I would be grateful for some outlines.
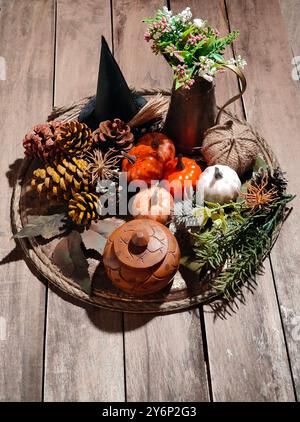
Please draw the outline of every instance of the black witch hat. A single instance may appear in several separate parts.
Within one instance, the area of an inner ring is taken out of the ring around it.
[[[128,123],[132,118],[146,102],[144,98],[134,93],[130,90],[118,65],[110,50],[105,38],[102,35],[101,44],[101,53],[98,80],[96,96],[84,107],[80,114],[79,120],[88,124],[93,129],[97,128],[100,122],[106,120],[111,120],[118,117]]]

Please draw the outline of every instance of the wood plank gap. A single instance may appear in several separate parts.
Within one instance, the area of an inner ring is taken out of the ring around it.
[[[48,283],[49,283],[46,279],[45,296],[45,304],[44,325],[44,335],[43,342],[44,340],[43,347],[43,354],[42,375],[42,392],[41,401],[44,402],[45,394],[45,383],[46,363],[46,358],[47,346],[46,348],[47,342],[47,327],[48,307],[48,292],[49,288]]]
[[[124,312],[122,312],[122,326],[123,344],[123,360],[124,378],[124,401],[127,402],[127,386],[126,367],[126,353],[125,334],[125,321]]]
[[[125,338],[125,321],[124,312],[122,312],[121,315],[122,330],[123,350],[123,363],[124,383],[124,402],[127,402],[127,388],[126,367],[126,359]],[[114,9],[113,4],[113,0],[110,0],[110,4],[111,24],[111,49],[113,56],[115,52],[114,43],[114,12],[113,14]]]
[[[54,47],[53,58],[54,56],[53,65],[53,78],[52,97],[52,108],[54,108],[55,104],[55,96],[56,76],[56,69],[57,49],[57,0],[53,0],[54,2]],[[48,282],[47,284],[47,290],[48,288]]]
[[[295,397],[295,401],[298,402],[296,386],[291,361],[285,330],[282,312],[281,310],[278,292],[276,284],[274,271],[272,261],[271,255],[269,255],[268,258],[271,270],[272,278],[274,286],[276,300],[277,302],[279,315],[282,329],[283,335],[286,351],[288,363],[291,375],[291,380],[293,388],[294,395]]]
[[[110,0],[110,5],[111,21],[111,46],[113,56],[114,54],[114,37],[113,35],[114,31],[114,27],[113,10],[113,0]]]
[[[228,30],[229,32],[229,34],[232,30],[230,22],[228,9],[226,0],[224,0],[224,8],[226,16]],[[245,120],[247,120],[246,110],[243,96],[239,99],[241,106],[242,110]],[[230,47],[234,58],[236,59],[237,56],[235,51],[234,44],[230,44],[232,45]],[[241,85],[241,82],[238,77],[237,79],[237,83],[240,91],[240,93],[242,89]]]
[[[203,305],[201,305],[197,308],[199,308],[199,314],[200,328],[202,336],[203,354],[204,359],[206,367],[207,379],[208,390],[209,398],[210,402],[214,402],[213,397],[212,383],[210,369],[209,357],[207,339],[205,321]]]
[[[46,363],[47,341],[47,333],[48,303],[49,285],[49,281],[45,278],[45,302],[44,325],[43,347],[42,378],[42,388],[41,401],[44,402],[45,394],[45,385]],[[56,69],[56,62],[57,40],[57,0],[53,0],[53,23],[54,27],[53,46],[53,72],[52,77],[53,75],[52,96],[52,108],[54,108],[55,102],[55,91]]]

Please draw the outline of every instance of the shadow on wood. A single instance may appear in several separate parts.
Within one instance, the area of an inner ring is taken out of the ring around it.
[[[7,172],[6,171],[6,176],[8,180],[9,184],[10,187],[14,187],[18,179],[19,170],[23,159],[16,159],[13,163],[9,165],[9,168]]]

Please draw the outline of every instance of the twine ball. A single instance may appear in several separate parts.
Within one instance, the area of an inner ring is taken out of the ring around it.
[[[214,126],[206,131],[202,146],[202,153],[205,160],[209,166],[217,164],[227,165],[236,171],[239,176],[242,176],[244,173],[252,168],[258,153],[257,142],[256,136],[247,125],[229,120],[223,124]]]

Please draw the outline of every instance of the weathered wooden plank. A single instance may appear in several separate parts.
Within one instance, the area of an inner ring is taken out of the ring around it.
[[[125,315],[125,357],[127,388],[127,401],[208,401],[209,397],[199,316],[199,309],[177,314],[152,317],[137,315]]]
[[[151,318],[139,315],[124,315],[125,323],[125,356],[127,395],[127,401],[177,401],[192,400],[208,401],[208,389],[198,310],[191,312],[185,312],[180,314]],[[141,23],[141,19],[146,16],[152,16],[157,8],[162,6],[160,2],[152,2],[138,1],[134,2],[118,0],[113,2],[114,42],[115,55],[130,84],[140,88],[170,88],[172,84],[171,73],[166,64],[161,57],[155,57],[150,51],[149,47],[143,40],[145,25]]]
[[[44,394],[46,401],[123,401],[125,397],[124,384],[122,315],[105,311],[77,306],[67,299],[49,289],[47,320],[47,333]],[[109,43],[111,39],[111,29],[110,2],[93,0],[85,2],[69,0],[58,1],[57,8],[57,46],[55,100],[57,104],[68,104],[74,100],[95,91],[97,79],[99,60],[99,49],[101,34],[105,35]]]
[[[0,88],[0,116],[1,138],[0,148],[1,188],[0,229],[1,242],[0,295],[0,401],[40,401],[42,396],[42,378],[45,306],[45,286],[36,276],[35,271],[24,262],[21,250],[11,238],[10,217],[10,202],[12,190],[23,154],[21,140],[34,123],[43,120],[52,103],[53,47],[54,36],[53,27],[53,0],[38,1],[30,0],[25,2],[21,0],[0,0],[0,7]]]
[[[271,0],[267,2],[255,1],[239,1],[231,0],[227,2],[230,21],[234,26],[243,28],[244,34],[236,45],[237,53],[246,56],[249,62],[247,73],[249,87],[244,98],[248,120],[255,125],[268,141],[277,155],[282,167],[286,170],[289,181],[289,191],[298,195],[293,203],[294,209],[284,226],[281,234],[272,252],[271,256],[279,303],[281,310],[292,371],[298,398],[300,397],[300,363],[299,359],[300,349],[299,325],[300,321],[300,293],[299,288],[300,266],[300,244],[298,235],[300,216],[300,209],[299,184],[300,170],[297,160],[300,150],[298,139],[300,127],[299,111],[300,107],[299,92],[292,78],[291,53],[277,0]]]
[[[270,267],[267,262],[267,273],[258,280],[259,285],[253,296],[247,295],[245,306],[241,306],[237,313],[222,320],[212,312],[210,307],[205,307],[205,321],[213,399],[217,401],[241,401],[294,400],[291,379],[277,304]],[[229,32],[225,6],[223,1],[214,0],[209,2],[203,1],[189,2],[195,14],[202,18],[206,18],[223,33]],[[222,73],[216,81],[219,105],[237,90],[236,82],[231,75],[227,74],[227,80]],[[246,25],[241,22],[237,26],[234,21],[230,28],[241,27],[241,38],[247,39],[248,34]],[[239,5],[237,1],[235,7],[239,10]],[[260,41],[256,40],[256,44]]]
[[[154,1],[149,2],[141,0],[133,2],[129,0],[112,0],[113,7],[114,41],[114,50],[115,56],[124,74],[129,85],[139,89],[145,88],[166,89],[170,89],[172,85],[172,73],[170,68],[166,62],[159,56],[155,56],[151,51],[150,47],[144,40],[144,34],[146,30],[146,24],[142,23],[142,19],[146,17],[152,16],[157,9],[162,6],[164,2]]]
[[[279,0],[281,10],[286,26],[288,34],[289,42],[293,52],[294,56],[300,56],[300,28],[299,24],[300,16],[300,0]]]

